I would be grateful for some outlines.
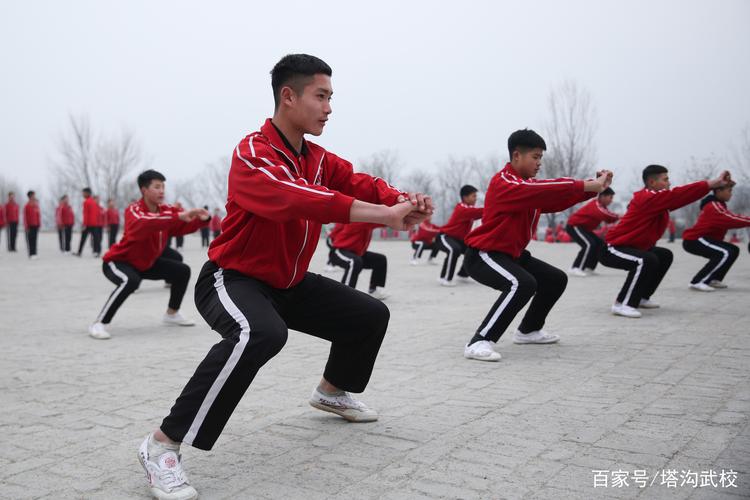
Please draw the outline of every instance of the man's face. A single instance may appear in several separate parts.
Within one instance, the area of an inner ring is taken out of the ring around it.
[[[478,194],[479,193],[475,192],[468,195],[467,195],[462,198],[463,203],[464,203],[471,206],[475,205],[477,200]]]
[[[662,173],[650,177],[647,181],[647,188],[656,191],[662,190],[670,188],[670,184],[669,177],[668,173]]]
[[[13,202],[15,199],[15,194],[9,194],[8,199],[9,201]]]
[[[152,180],[148,187],[142,187],[141,190],[143,196],[146,201],[152,204],[162,204],[164,199],[165,187],[165,182],[158,180]]]
[[[719,189],[715,190],[715,194],[716,198],[720,201],[727,202],[731,199],[732,195],[732,187],[726,187]]]
[[[68,203],[68,197],[66,196],[62,198],[62,203],[63,205],[67,205]]]
[[[333,93],[330,76],[316,73],[299,94],[290,89],[289,98],[284,102],[288,106],[289,116],[294,125],[305,133],[320,136],[329,116],[332,112],[330,101]]]
[[[513,154],[513,166],[522,178],[531,178],[536,176],[541,166],[541,162],[544,151],[540,148],[534,148],[523,152],[516,150]]]
[[[610,205],[612,203],[613,199],[613,195],[605,195],[599,197],[599,201],[602,206],[606,207]]]

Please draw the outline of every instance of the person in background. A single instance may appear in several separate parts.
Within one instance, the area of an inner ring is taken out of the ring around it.
[[[202,248],[208,248],[210,243],[210,228],[206,226],[200,228],[201,244]],[[209,211],[208,205],[204,205],[204,210]]]
[[[27,192],[28,200],[24,208],[24,224],[26,236],[28,253],[30,259],[34,260],[38,259],[37,250],[37,242],[39,229],[41,225],[41,217],[39,205],[34,191]]]
[[[119,229],[120,219],[119,212],[114,201],[111,197],[107,202],[106,219],[106,224],[108,228],[108,248],[111,248],[116,242]]]
[[[17,231],[19,220],[19,206],[15,199],[15,193],[11,190],[8,194],[8,199],[5,208],[5,218],[8,228],[8,252],[17,252],[16,247]]]
[[[209,225],[214,239],[216,239],[221,233],[221,222],[222,220],[220,210],[219,208],[215,208],[214,213]]]

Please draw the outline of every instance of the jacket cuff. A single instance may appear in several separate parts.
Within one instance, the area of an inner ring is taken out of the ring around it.
[[[346,223],[350,222],[350,215],[351,207],[354,201],[354,198],[339,192],[334,192],[334,194],[330,209],[329,216],[330,222],[337,222]]]

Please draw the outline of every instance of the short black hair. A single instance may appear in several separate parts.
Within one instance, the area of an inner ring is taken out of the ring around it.
[[[465,185],[461,187],[460,191],[460,195],[462,199],[465,197],[470,195],[478,191],[479,190],[475,187],[471,185]]]
[[[642,178],[644,185],[647,183],[648,179],[652,178],[661,174],[668,173],[668,169],[662,165],[652,164],[645,167],[642,174]]]
[[[515,152],[517,150],[523,153],[531,149],[540,148],[546,152],[546,144],[543,138],[536,132],[530,129],[522,129],[514,132],[508,137],[508,146],[509,156],[512,160],[514,150]]]
[[[139,188],[148,188],[152,181],[157,180],[162,181],[167,181],[164,175],[157,171],[150,169],[143,172],[139,175],[137,179],[137,183]]]
[[[35,195],[35,191],[31,190],[27,192],[27,197],[30,198]]]
[[[69,195],[65,194],[60,197],[60,201],[64,200],[64,199]]]
[[[83,192],[90,195],[92,192],[91,188],[89,187],[85,187],[82,189],[82,193]]]
[[[209,209],[208,205],[204,205],[204,207],[202,207],[206,210],[210,210]]]
[[[603,196],[614,195],[615,193],[609,186],[602,191],[600,192],[598,196]]]
[[[332,70],[330,66],[322,60],[314,56],[306,54],[290,54],[285,56],[275,65],[271,71],[272,87],[274,97],[275,109],[279,106],[281,97],[280,95],[281,89],[285,86],[291,87],[297,94],[301,94],[305,86],[314,75],[321,74],[332,76]]]
[[[702,209],[706,205],[711,202],[718,201],[718,198],[714,195],[716,194],[710,194],[702,199],[700,202],[700,208]]]

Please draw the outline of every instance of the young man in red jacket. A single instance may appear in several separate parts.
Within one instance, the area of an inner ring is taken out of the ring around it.
[[[611,183],[612,172],[600,171],[596,180],[577,180],[569,178],[539,180],[535,178],[539,170],[546,145],[542,137],[532,130],[524,129],[512,133],[507,141],[511,160],[502,170],[493,176],[485,196],[483,223],[466,237],[467,248],[464,264],[470,276],[479,282],[502,293],[465,347],[464,354],[465,358],[486,361],[499,361],[501,356],[493,347],[521,309],[531,300],[529,307],[513,337],[514,344],[546,344],[558,342],[559,336],[545,332],[542,328],[549,312],[566,288],[567,276],[564,272],[534,257],[525,249],[535,232],[541,214],[562,211],[600,192]]]
[[[731,212],[725,204],[731,199],[734,182],[722,188],[714,189],[714,193],[701,201],[701,212],[695,225],[683,232],[683,248],[689,253],[710,259],[705,265],[693,278],[689,286],[694,290],[708,292],[728,287],[722,282],[725,276],[738,257],[740,251],[738,246],[724,240],[728,230],[750,226],[750,216],[741,215]]]
[[[107,202],[107,209],[105,213],[106,223],[108,227],[108,248],[111,248],[116,242],[119,229],[120,219],[119,212],[115,204],[114,200],[110,198]]]
[[[4,204],[0,203],[0,237],[2,233],[2,229],[6,226],[5,213],[5,208]]]
[[[98,257],[102,249],[98,246],[96,234],[96,227],[99,222],[99,206],[92,195],[92,191],[88,186],[82,189],[82,195],[84,200],[82,209],[83,215],[81,237],[77,254],[78,257],[82,256],[82,252],[87,238],[90,234],[94,247],[94,256]]]
[[[447,223],[441,227],[441,231],[436,238],[439,249],[445,251],[447,255],[443,264],[438,282],[443,286],[455,286],[453,279],[458,259],[466,250],[464,239],[471,230],[474,221],[482,218],[483,208],[478,208],[474,206],[477,200],[477,189],[470,185],[465,185],[460,189],[461,202],[456,205]],[[457,275],[462,278],[469,278],[462,262],[462,266]]]
[[[211,243],[208,262],[204,265],[195,288],[196,305],[208,324],[224,338],[208,352],[158,430],[146,438],[140,449],[140,457],[150,479],[152,492],[163,498],[193,498],[198,494],[188,483],[180,463],[179,442],[209,451],[260,368],[283,348],[289,328],[332,341],[328,362],[319,385],[314,390],[309,404],[352,421],[376,421],[377,413],[348,394],[366,389],[389,319],[389,311],[381,301],[326,277],[306,272],[320,237],[321,223],[370,222],[403,230],[422,221],[432,210],[430,198],[397,191],[384,181],[362,173],[354,173],[351,164],[304,138],[305,134],[320,135],[331,112],[331,68],[313,55],[295,54],[282,57],[271,72],[276,112],[258,131],[242,139],[234,150],[228,181],[227,214],[222,223],[222,233]]]
[[[431,252],[428,258],[428,264],[435,264],[434,259],[437,255],[439,251],[438,246],[435,241],[437,236],[440,232],[441,228],[431,222],[431,217],[419,224],[417,231],[411,236],[411,242],[414,252],[410,262],[411,265],[418,265],[424,250],[430,250]]]
[[[17,252],[16,247],[17,231],[19,220],[19,208],[18,204],[15,200],[15,193],[11,191],[8,194],[8,199],[5,208],[5,217],[8,228],[8,252]]]
[[[90,336],[97,339],[110,339],[106,328],[121,305],[139,286],[142,279],[163,280],[171,285],[169,304],[162,321],[167,325],[192,326],[194,322],[183,317],[179,310],[190,276],[190,268],[178,258],[170,258],[166,246],[170,235],[192,233],[208,223],[209,215],[205,210],[198,208],[187,211],[178,212],[168,205],[163,204],[165,176],[153,170],[146,170],[138,176],[137,182],[142,194],[141,200],[130,205],[125,212],[125,229],[123,238],[112,246],[103,258],[103,274],[117,286],[89,329]]]
[[[72,230],[74,223],[74,214],[67,195],[63,195],[60,199],[59,205],[56,209],[56,223],[58,230],[60,249],[64,254],[69,254],[72,235]]]
[[[596,199],[591,200],[571,215],[567,222],[565,230],[576,243],[581,247],[569,272],[573,276],[585,277],[594,273],[601,252],[605,245],[603,240],[593,233],[602,222],[609,223],[617,222],[619,215],[607,209],[612,202],[615,192],[609,187],[597,195]]]
[[[661,238],[669,222],[669,212],[696,201],[707,194],[710,189],[726,185],[732,180],[728,172],[723,172],[719,178],[709,181],[700,181],[670,189],[670,182],[667,168],[660,165],[649,165],[644,170],[642,176],[645,188],[635,192],[626,212],[618,224],[608,231],[605,239],[608,246],[599,259],[602,265],[628,271],[628,275],[611,309],[613,314],[631,318],[639,318],[642,314],[638,308],[650,309],[660,307],[651,298],[671,265],[673,258],[672,252],[665,248],[656,246],[657,241]]]
[[[340,230],[335,229],[331,234],[331,262],[335,265],[345,269],[341,283],[356,289],[358,277],[362,269],[372,269],[368,292],[371,296],[383,301],[388,295],[382,290],[385,285],[387,272],[387,257],[379,253],[367,251],[372,237],[372,231],[378,227],[382,227],[382,224],[360,223],[339,224]]]
[[[34,260],[38,259],[37,250],[37,245],[38,235],[41,224],[41,217],[40,208],[34,191],[30,191],[27,193],[28,201],[24,207],[24,224],[27,243],[28,254],[30,259]]]

